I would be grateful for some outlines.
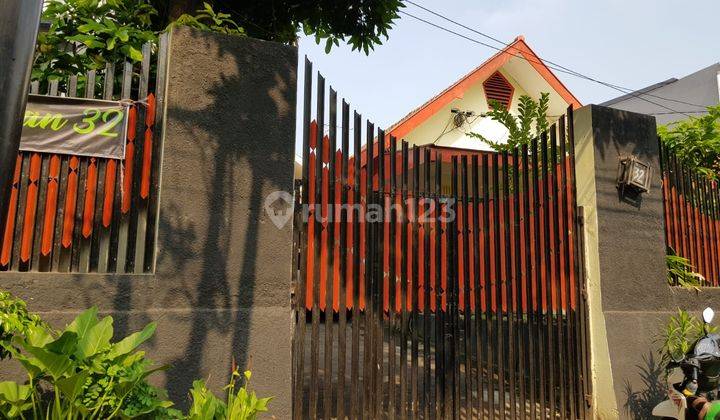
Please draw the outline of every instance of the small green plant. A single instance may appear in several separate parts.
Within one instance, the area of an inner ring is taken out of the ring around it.
[[[675,254],[672,249],[669,249],[666,258],[666,262],[668,270],[667,275],[667,281],[670,286],[678,286],[689,289],[700,291],[700,288],[705,281],[704,277],[700,274],[693,271],[694,267],[687,258],[682,257]]]
[[[661,364],[665,364],[672,360],[680,360],[689,351],[694,343],[705,334],[705,327],[709,333],[717,332],[717,327],[710,325],[704,327],[704,323],[696,317],[681,309],[678,309],[677,315],[671,316],[661,335],[662,345],[660,350]]]
[[[193,388],[190,392],[192,400],[192,405],[188,414],[188,420],[255,420],[258,414],[267,411],[267,406],[272,397],[262,398],[257,398],[256,393],[248,388],[251,375],[250,371],[244,371],[245,384],[235,393],[238,378],[242,375],[235,366],[231,375],[230,383],[224,388],[227,392],[226,401],[222,401],[206,388],[204,381],[200,380],[193,381]]]
[[[549,102],[549,93],[542,93],[537,102],[527,95],[523,95],[519,98],[518,109],[518,116],[514,115],[500,103],[496,101],[490,101],[491,110],[487,113],[483,114],[500,123],[507,128],[509,135],[506,143],[500,143],[492,141],[480,134],[473,132],[467,134],[478,139],[488,145],[496,151],[511,151],[520,146],[530,144],[532,140],[548,129],[547,113]]]
[[[236,35],[245,36],[244,29],[238,25],[235,21],[231,19],[231,15],[224,13],[215,11],[209,3],[203,2],[204,8],[196,11],[196,15],[183,14],[175,21],[170,24],[169,27],[182,26],[188,26],[203,30],[221,33],[229,35]]]

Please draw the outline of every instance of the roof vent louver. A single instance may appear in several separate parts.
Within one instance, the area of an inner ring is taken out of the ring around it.
[[[514,88],[502,74],[498,72],[496,72],[483,82],[483,86],[488,103],[489,105],[492,101],[496,101],[509,110],[514,90]]]

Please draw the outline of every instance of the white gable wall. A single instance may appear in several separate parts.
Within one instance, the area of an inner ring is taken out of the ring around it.
[[[488,112],[489,108],[481,80],[467,90],[462,98],[458,98],[452,101],[422,123],[404,137],[411,144],[424,145],[429,144],[468,149],[493,150],[478,139],[465,135],[470,132],[476,132],[495,142],[507,142],[508,130],[501,124],[486,117],[480,117],[480,114]],[[514,88],[513,96],[510,109],[511,113],[517,115],[517,108],[520,96],[527,95],[537,100],[541,92],[550,92],[550,103],[548,114],[552,121],[564,113],[568,105],[562,98],[527,61],[519,58],[513,58],[500,69],[500,73],[507,79]],[[450,113],[453,108],[475,112],[475,116],[469,117],[464,125],[456,128],[453,122],[454,114]],[[523,82],[518,82],[515,76]]]

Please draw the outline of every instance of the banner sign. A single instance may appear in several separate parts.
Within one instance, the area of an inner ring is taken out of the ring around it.
[[[20,147],[21,151],[78,155],[118,159],[124,159],[126,136],[130,103],[89,99],[69,98],[38,95],[29,95],[28,102],[24,118]]]

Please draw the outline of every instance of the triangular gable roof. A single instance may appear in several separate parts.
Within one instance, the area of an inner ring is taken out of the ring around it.
[[[525,58],[528,62],[550,85],[566,102],[576,108],[582,106],[579,101],[565,86],[526,43],[523,36],[519,36],[505,48],[497,53],[481,65],[407,115],[388,129],[387,133],[397,138],[402,138],[453,100],[463,97],[464,93],[477,82],[482,82],[498,70],[512,58],[519,55]]]

